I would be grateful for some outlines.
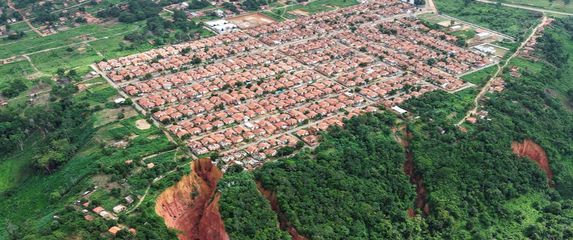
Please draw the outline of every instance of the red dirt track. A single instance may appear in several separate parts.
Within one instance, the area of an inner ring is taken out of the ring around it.
[[[413,137],[411,133],[404,127],[399,128],[404,134],[405,136],[396,138],[397,142],[402,145],[405,151],[405,156],[406,160],[403,166],[404,173],[410,178],[410,182],[415,185],[416,189],[416,196],[414,204],[415,208],[422,210],[425,216],[429,215],[430,211],[430,207],[427,198],[428,198],[428,194],[427,190],[424,185],[422,175],[416,173],[415,169],[415,165],[413,160],[414,156],[410,148],[410,144],[409,140]],[[410,208],[406,211],[409,217],[415,217],[416,214],[414,208]]]
[[[220,195],[215,192],[217,183],[223,173],[215,166],[211,163],[210,159],[200,159],[192,162],[192,171],[189,175],[185,176],[177,183],[160,194],[156,201],[155,211],[159,215],[163,217],[167,226],[181,232],[178,236],[180,240],[227,240],[230,238],[225,231],[225,227],[220,215],[218,203]]]
[[[511,146],[513,153],[521,157],[526,157],[534,161],[546,174],[549,182],[551,183],[552,178],[553,174],[550,167],[548,158],[546,153],[543,148],[532,140],[528,139],[520,143],[520,142],[513,141]]]

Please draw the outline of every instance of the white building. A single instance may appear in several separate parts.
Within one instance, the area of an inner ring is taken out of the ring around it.
[[[487,32],[482,32],[475,35],[479,38],[477,39],[483,40],[489,38],[491,35],[491,33]]]
[[[225,20],[221,19],[220,20],[216,20],[204,22],[207,27],[220,34],[222,34],[236,31],[238,29],[236,25],[229,22]]]
[[[405,114],[406,112],[407,114],[407,111],[398,106],[394,106],[390,108],[395,111],[401,115]]]

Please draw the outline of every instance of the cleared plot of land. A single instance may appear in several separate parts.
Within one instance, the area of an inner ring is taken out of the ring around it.
[[[139,29],[139,24],[125,24],[117,23],[119,24],[103,25],[85,25],[55,34],[44,37],[35,36],[29,38],[25,38],[16,42],[9,42],[0,44],[0,59],[7,58],[18,55],[26,54],[53,48],[60,48],[72,44],[76,44],[86,39],[86,37],[94,38],[101,38],[124,34]]]
[[[318,1],[313,1],[305,5],[301,4],[292,5],[287,7],[281,7],[273,9],[270,11],[263,12],[266,14],[277,20],[284,19],[292,19],[296,18],[301,13],[305,12],[309,14],[313,14],[319,12],[330,11],[335,10],[342,7],[348,7],[360,3],[356,0],[316,0]],[[292,13],[297,10],[299,11]]]
[[[483,86],[495,72],[497,70],[496,66],[490,66],[479,71],[463,76],[462,79],[471,83],[475,84],[479,86]]]
[[[32,62],[34,62],[37,68],[42,72],[55,73],[59,68],[68,69],[90,64],[97,61],[103,59],[96,52],[93,48],[87,45],[76,46],[68,48],[61,48],[35,54],[31,56]]]
[[[145,130],[150,128],[152,126],[147,122],[148,121],[144,119],[140,119],[135,122],[137,128],[141,130]]]
[[[475,2],[465,5],[464,1],[450,0],[436,0],[435,3],[441,14],[445,14],[475,24],[503,33],[516,38],[519,40],[525,36],[532,26],[533,26],[538,22],[541,17],[540,13],[525,10],[506,7],[502,7],[490,4]]]
[[[228,21],[233,23],[242,29],[250,28],[259,26],[260,25],[267,24],[275,22],[275,20],[263,14],[259,13],[252,13],[250,14],[245,15],[229,18],[227,19]]]
[[[33,74],[35,71],[28,61],[18,61],[17,62],[7,63],[9,64],[0,65],[0,89],[8,82],[12,80],[26,78],[31,74]]]
[[[106,58],[114,58],[148,50],[154,47],[150,43],[137,44],[133,44],[125,41],[124,36],[118,35],[103,39],[97,40],[93,42],[90,42],[90,46],[100,53]]]
[[[444,21],[448,21],[449,19],[445,17],[438,15],[434,13],[426,13],[424,14],[418,15],[418,16],[421,20],[426,21],[430,23],[437,24]]]
[[[112,101],[114,96],[118,96],[116,90],[112,87],[107,84],[98,84],[98,85],[91,87],[80,93],[76,97],[84,102],[94,105],[102,105]]]

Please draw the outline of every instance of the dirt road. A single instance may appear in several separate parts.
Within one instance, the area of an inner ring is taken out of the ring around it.
[[[533,11],[545,13],[556,14],[560,15],[573,16],[573,13],[569,13],[557,11],[549,10],[541,8],[535,7],[526,6],[522,5],[515,4],[501,3],[504,6],[508,7],[517,8]],[[485,0],[475,0],[482,3],[493,4],[497,4],[499,3],[495,1]]]
[[[497,70],[494,74],[483,87],[475,98],[473,102],[474,107],[466,113],[466,115],[455,125],[457,126],[461,125],[467,118],[474,114],[476,114],[479,107],[479,102],[488,91],[494,79],[497,78],[502,71],[509,63],[514,57],[518,55],[521,49],[534,37],[536,33],[539,28],[546,24],[549,19],[545,16],[544,16],[541,22],[532,30],[530,34],[525,41],[523,41],[519,47],[509,58],[504,61],[503,65],[500,66],[501,62],[497,65]]]
[[[31,29],[35,32],[40,36],[46,36],[42,33],[32,25],[30,21],[25,17],[25,14],[15,7],[14,3],[10,0],[7,0],[7,3],[10,8],[17,12],[22,16],[23,20],[29,27]]]

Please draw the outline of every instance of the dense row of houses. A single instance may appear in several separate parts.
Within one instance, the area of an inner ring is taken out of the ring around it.
[[[394,107],[409,99],[439,89],[452,92],[466,84],[455,76],[492,63],[488,57],[454,45],[457,38],[444,32],[428,28],[410,15],[417,10],[412,5],[395,0],[381,0],[334,11],[317,14],[295,20],[269,24],[186,43],[175,45],[101,63],[97,65],[145,110],[152,112],[152,117],[165,124],[170,132],[185,141],[196,156],[219,151],[222,161],[239,163],[249,167],[256,166],[268,157],[276,155],[284,146],[294,147],[302,141],[311,147],[318,144],[319,132],[333,125],[343,126],[343,119],[367,112],[377,111],[379,106]]]

